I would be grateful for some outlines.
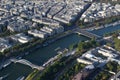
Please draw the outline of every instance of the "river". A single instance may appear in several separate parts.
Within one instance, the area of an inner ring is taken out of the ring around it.
[[[63,38],[58,40],[51,44],[45,47],[39,49],[23,57],[24,59],[28,60],[34,64],[41,65],[45,62],[50,58],[56,55],[57,53],[58,52],[54,50],[59,47],[61,49],[67,48],[68,47],[72,44],[75,44],[79,42],[80,41],[84,40],[88,40],[89,38],[82,36],[80,36],[76,34],[72,34],[70,35],[69,35]],[[9,76],[8,75],[7,79],[9,78],[9,80],[14,80],[19,77],[21,76],[25,76],[29,74],[32,70],[31,68],[27,68],[29,67],[21,64],[13,64],[12,62],[12,64],[8,66],[4,69],[3,68],[0,72],[0,76],[3,76],[9,73]],[[17,75],[14,75],[15,74]]]
[[[89,38],[75,34],[70,34],[72,35],[69,35],[63,38],[58,40],[51,44],[45,47],[39,49],[23,57],[23,58],[28,60],[34,64],[39,65],[41,65],[45,62],[50,58],[56,55],[57,53],[58,52],[54,50],[59,47],[61,49],[63,49],[70,46],[71,44],[75,44],[79,42],[80,41],[84,40],[88,40]],[[19,77],[22,76],[26,76],[31,72],[34,70],[29,67],[21,64],[17,64],[13,63],[11,64],[5,68],[0,71],[0,77],[8,74],[8,76],[4,79],[7,80],[15,80]],[[97,30],[92,31],[92,33],[94,33],[98,35],[102,36],[106,33],[112,32],[118,30],[120,30],[120,25],[119,25],[112,27],[113,26],[105,28],[104,28]]]

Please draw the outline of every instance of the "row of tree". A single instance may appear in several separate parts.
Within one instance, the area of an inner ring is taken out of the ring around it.
[[[87,42],[83,41],[78,43],[77,51],[80,53],[82,53],[87,50],[91,48],[93,48],[100,45],[99,44],[99,43],[94,40],[96,39],[91,39],[91,40]]]
[[[0,55],[7,56],[5,57],[12,56],[16,56],[21,55],[19,53],[25,52],[29,50],[29,51],[33,49],[38,45],[40,45],[43,41],[43,40],[36,38],[27,43],[23,44],[17,44],[12,47],[5,50],[3,51],[5,52],[0,53]]]
[[[95,80],[107,80],[114,74],[109,73],[109,71],[111,71],[117,73],[119,70],[120,72],[120,67],[118,63],[114,62],[109,62],[104,66],[104,70],[101,71],[95,78]]]
[[[109,73],[110,72],[105,71],[101,71],[95,78],[94,80],[107,80],[113,75]]]
[[[120,39],[116,38],[114,40],[114,46],[116,50],[120,51]]]
[[[58,72],[59,73],[66,65],[66,61],[68,58],[69,57],[65,57],[61,59],[60,60],[55,62],[53,65],[46,67],[46,68],[41,74],[40,73],[38,77],[36,77],[36,80],[54,80]]]
[[[86,65],[78,63],[75,64],[69,68],[65,71],[64,72],[59,78],[59,80],[72,80],[73,76],[83,69]]]
[[[105,69],[109,71],[115,72],[115,73],[119,71],[120,69],[120,67],[118,63],[113,61],[114,62],[110,62],[105,65]]]

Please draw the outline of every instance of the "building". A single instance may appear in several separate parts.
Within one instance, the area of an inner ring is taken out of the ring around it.
[[[54,32],[57,34],[64,32],[64,27],[59,25],[60,26],[50,26],[48,27],[52,29],[56,31]]]
[[[19,34],[17,34],[9,37],[13,40],[13,41],[22,43],[26,43],[30,41],[31,39],[32,41],[32,38],[22,33]]]
[[[77,60],[79,63],[88,64],[92,64],[92,62],[84,59],[77,58]]]
[[[20,32],[28,29],[28,26],[25,26],[23,22],[15,22],[17,21],[10,23],[7,27],[8,30],[12,32]]]
[[[45,26],[44,27],[40,29],[42,31],[48,33],[49,37],[50,36],[55,34],[55,30],[52,29],[52,28]]]
[[[104,56],[113,58],[118,56],[119,55],[115,54],[111,51],[105,50],[107,49],[100,48],[98,51],[98,53],[102,54]]]
[[[82,15],[80,19],[81,20],[83,20],[85,22],[92,22],[96,20],[99,20],[100,19],[109,17],[114,16],[120,15],[120,5],[118,4],[114,5],[116,6],[109,4],[111,3],[99,3],[96,2],[92,3],[92,4]]]
[[[4,52],[4,50],[10,48],[12,46],[9,44],[9,40],[3,39],[5,38],[0,38],[0,52]]]
[[[90,54],[86,54],[85,57],[86,58],[92,61],[97,62],[102,62],[103,61],[102,58],[94,56],[93,54],[89,53]]]
[[[116,37],[119,39],[120,39],[120,36]]]
[[[38,37],[43,39],[48,37],[48,33],[41,31],[39,31],[35,29],[36,30],[30,30],[29,29],[28,34],[35,36],[33,37]]]
[[[117,38],[120,39],[120,32]]]
[[[52,19],[48,18],[44,18],[40,17],[42,18],[38,17],[36,17],[32,19],[32,21],[42,24],[54,26],[58,26],[60,24],[58,22]]]

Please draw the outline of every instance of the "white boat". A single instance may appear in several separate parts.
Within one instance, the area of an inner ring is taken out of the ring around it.
[[[4,68],[11,64],[11,61],[9,61],[3,65]]]
[[[2,80],[8,76],[10,74],[7,74],[1,77],[0,76],[0,80]]]
[[[61,48],[59,47],[54,50],[57,51]]]
[[[24,80],[26,78],[23,76],[21,76],[16,79],[17,80]]]
[[[0,77],[0,80],[3,80],[3,77]]]

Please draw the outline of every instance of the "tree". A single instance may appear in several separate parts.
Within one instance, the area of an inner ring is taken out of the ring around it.
[[[75,67],[75,72],[78,72],[79,70],[79,68],[77,64]]]
[[[72,44],[69,46],[69,50],[72,51],[74,47],[74,44]]]
[[[107,43],[106,45],[108,46],[112,46],[112,43]]]
[[[80,42],[78,45],[78,51],[80,52],[84,51],[85,46],[84,42]]]
[[[115,45],[114,43],[114,45],[116,50],[120,51],[120,40],[116,38],[114,40]]]

